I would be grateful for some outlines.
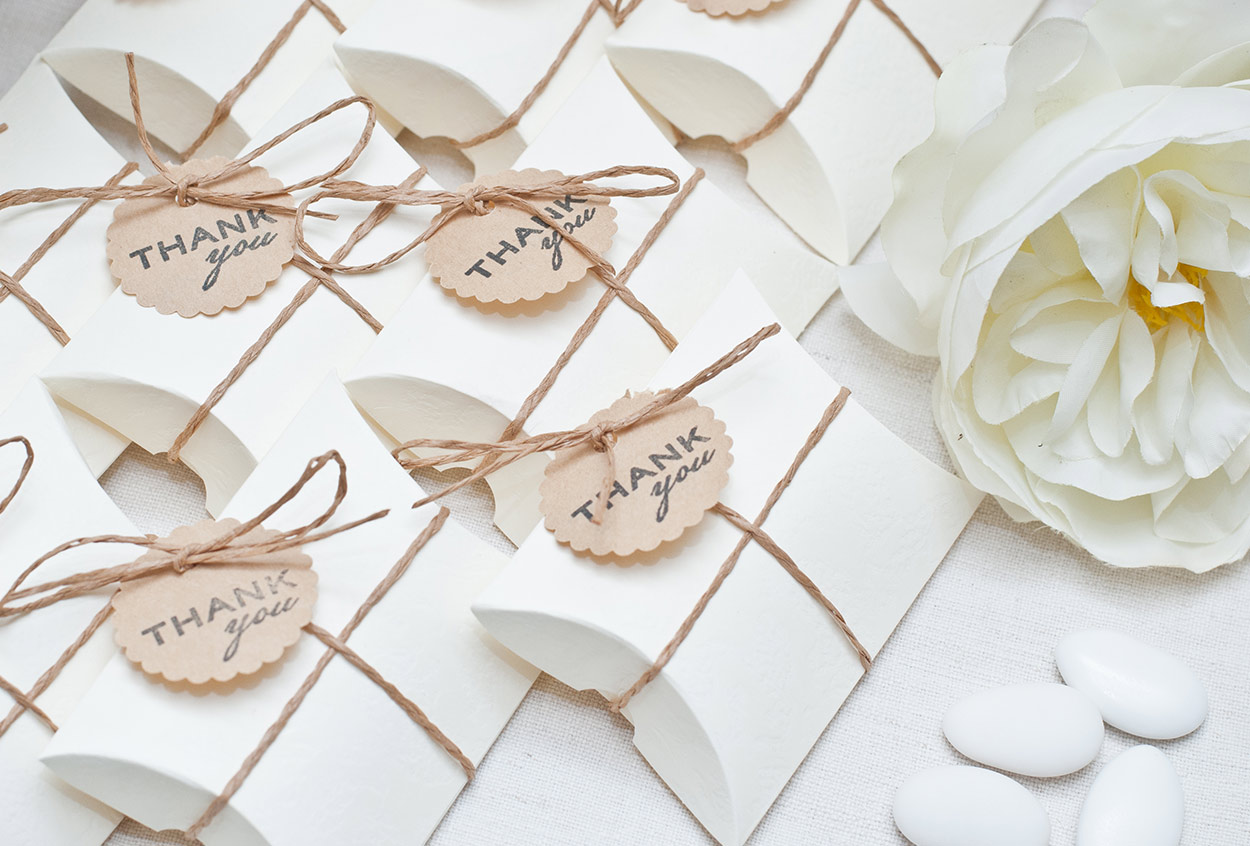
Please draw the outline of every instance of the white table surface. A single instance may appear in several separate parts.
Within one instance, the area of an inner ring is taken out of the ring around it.
[[[967,763],[946,744],[939,727],[946,706],[967,693],[1003,683],[1060,680],[1052,659],[1053,646],[1066,632],[1091,626],[1126,630],[1181,656],[1202,676],[1211,698],[1207,723],[1191,737],[1159,744],[1176,766],[1186,790],[1186,846],[1229,846],[1250,843],[1250,573],[1244,561],[1202,576],[1173,571],[1118,571],[1105,567],[1049,531],[1012,522],[992,501],[983,505],[937,574],[753,836],[751,844],[904,844],[889,815],[894,790],[912,772],[938,764]],[[607,712],[599,695],[578,693],[543,675],[432,839],[433,844],[707,844],[713,842],[632,747],[629,723]],[[877,338],[856,319],[837,294],[801,338],[804,347],[872,413],[924,455],[950,468],[931,418],[929,399],[934,362],[902,353]],[[203,491],[192,473],[131,447],[101,482],[142,531],[161,531],[203,516]],[[82,0],[0,0],[0,91],[5,91]],[[1096,763],[1074,775],[1053,780],[1020,779],[1039,797],[1051,816],[1054,844],[1072,844],[1079,807],[1098,769],[1135,740],[1110,728]],[[742,162],[719,145],[700,143],[681,148],[729,194],[761,216],[761,225],[783,227],[744,185]],[[450,501],[457,517],[496,544],[507,544],[488,524],[480,491]],[[111,846],[184,842],[125,821],[107,842]],[[444,184],[456,185],[466,172],[450,157],[423,144],[422,159]],[[86,105],[85,110],[129,156],[125,124]],[[1051,0],[1058,7],[1079,8],[1085,0]]]

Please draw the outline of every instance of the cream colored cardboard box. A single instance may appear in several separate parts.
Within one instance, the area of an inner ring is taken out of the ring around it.
[[[745,150],[749,184],[792,229],[823,255],[840,264],[850,263],[875,229],[892,199],[891,173],[896,160],[926,137],[932,125],[934,74],[913,44],[871,1],[861,0],[844,33],[800,105],[776,132]],[[851,0],[791,0],[754,15],[710,17],[674,0],[643,2],[607,44],[608,56],[628,83],[665,118],[688,136],[716,135],[734,143],[759,129],[788,102],[832,35]],[[891,5],[941,65],[972,44],[1013,41],[1038,5],[1040,0],[892,0]]]
[[[346,843],[421,843],[429,836],[467,781],[464,771],[380,689],[341,657],[336,657],[222,814],[200,836],[205,846],[339,846]],[[225,785],[326,650],[312,635],[304,634],[283,660],[231,692],[193,692],[148,677],[118,652],[47,750],[43,761],[70,783],[154,829],[187,828]],[[429,716],[476,764],[481,761],[538,674],[486,635],[467,608],[471,600],[507,561],[452,520],[436,534],[347,643]],[[337,381],[326,380],[223,513],[245,521],[276,500],[297,478],[312,457],[337,449],[348,464],[348,495],[326,529],[389,507],[390,516],[304,547],[319,578],[314,622],[336,634],[438,511],[438,506],[410,509],[421,490],[388,455]],[[321,513],[331,500],[337,475],[328,467],[266,525],[271,528],[297,527]]]
[[[290,264],[265,292],[235,309],[192,318],[161,314],[118,289],[42,374],[45,381],[56,394],[155,454],[168,449],[196,409],[311,277]],[[301,306],[226,395],[183,450],[182,458],[205,482],[208,511],[216,514],[330,371],[351,366],[375,338],[375,332],[329,290],[321,287]],[[326,171],[351,150],[364,124],[365,107],[356,104],[289,138],[258,160],[272,175],[288,183]],[[378,273],[339,281],[380,321],[388,321],[424,274],[420,254]],[[336,69],[327,62],[256,138],[260,143],[352,92]],[[345,177],[390,184],[401,182],[418,166],[381,128],[376,128],[367,149]],[[362,204],[327,202],[317,208],[342,215],[335,221],[308,218],[309,240],[326,256],[338,247],[371,208]],[[434,211],[427,208],[398,209],[360,243],[358,250],[386,252],[408,239],[413,228],[425,228]],[[421,187],[434,187],[427,178]]]
[[[464,141],[495,128],[516,109],[545,74],[586,11],[587,0],[379,0],[336,42],[335,50],[352,82],[419,137],[439,136]],[[614,28],[606,9],[597,10],[555,75],[515,127],[498,137],[463,150],[480,174],[491,174],[511,165],[603,54],[603,43]]]
[[[100,137],[68,98],[50,67],[35,61],[0,101],[0,121],[9,127],[0,134],[0,191],[28,188],[54,188],[104,185],[122,170],[126,162]],[[111,219],[114,202],[102,201],[92,206],[18,281],[72,338],[116,288],[103,249],[105,231]],[[45,325],[14,295],[0,299],[0,410],[61,350],[61,345]],[[0,209],[0,271],[14,275],[56,229],[83,204],[83,200],[69,199]],[[66,408],[67,418],[92,472],[99,476],[126,446],[127,440]],[[125,182],[138,181],[132,174]]]
[[[606,289],[596,276],[590,275],[559,293],[526,305],[484,307],[448,294],[432,279],[425,280],[349,376],[347,385],[357,403],[398,442],[427,437],[494,441],[556,360]],[[787,330],[798,334],[837,287],[833,266],[806,250],[777,241],[706,179],[696,186],[630,279],[629,288],[680,339],[740,267],[747,270]],[[572,175],[625,163],[664,166],[688,180],[695,170],[666,141],[605,61],[601,61],[517,163],[517,167],[555,168]],[[641,384],[664,362],[669,350],[639,315],[619,300],[612,303],[531,418],[525,430],[536,433],[576,426],[617,398],[628,386]],[[537,486],[548,457],[537,454],[487,478],[494,492],[496,524],[518,544],[537,521]],[[670,197],[613,199],[619,229],[605,257],[620,269],[668,205]],[[635,184],[655,184],[654,178],[632,178]]]
[[[31,442],[36,457],[23,487],[0,516],[0,581],[6,591],[20,573],[40,556],[72,538],[105,534],[134,535],[137,531],[103,491],[83,461],[52,398],[36,380],[30,380],[0,416],[0,439],[23,435]],[[37,760],[52,735],[48,727],[30,713],[23,713],[0,740],[0,828],[5,843],[74,846],[101,843],[122,816],[64,783]],[[109,601],[108,590],[77,597],[0,624],[0,675],[27,692]],[[113,653],[112,633],[107,624],[92,636],[36,702],[59,726],[64,723]],[[72,550],[50,561],[31,578],[31,584],[91,569],[126,563],[136,557],[133,547],[96,545]],[[27,455],[18,444],[0,447],[0,500],[9,493]],[[0,716],[9,715],[13,700],[0,690]]]
[[[856,653],[828,613],[757,543],[751,543],[665,669],[621,710],[634,726],[634,745],[718,842],[744,843],[864,673]],[[869,654],[876,655],[967,523],[983,495],[929,462],[868,415],[852,398],[804,462],[763,526],[840,610]],[[727,520],[710,513],[697,527],[651,552],[616,562],[573,553],[542,526],[536,527],[504,571],[474,603],[474,612],[492,634],[522,657],[576,689],[593,689],[615,698],[634,683],[669,642],[742,536]],[[841,388],[784,332],[763,342],[747,358],[693,391],[694,399],[713,410],[733,440],[730,479],[719,500],[752,520]],[[645,387],[675,387],[775,319],[743,273],[737,276]]]
[[[124,53],[135,52],[145,121],[150,133],[177,151],[185,150],[209,123],[216,105],[252,68],[303,0],[162,0],[153,3],[130,0],[87,0],[45,50],[42,57],[68,82],[121,117],[132,120]],[[266,66],[239,97],[225,123],[208,139],[197,155],[234,155],[264,127],[329,55],[338,33],[315,8],[306,14]],[[347,27],[369,6],[371,0],[326,0]]]

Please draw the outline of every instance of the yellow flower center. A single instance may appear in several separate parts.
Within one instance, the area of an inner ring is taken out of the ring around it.
[[[1205,315],[1203,303],[1189,302],[1174,306],[1164,307],[1155,306],[1151,300],[1150,291],[1130,276],[1127,295],[1130,306],[1143,320],[1151,332],[1166,327],[1171,319],[1178,319],[1200,333],[1205,332]],[[1208,275],[1208,270],[1180,263],[1176,271],[1190,284],[1201,289]]]

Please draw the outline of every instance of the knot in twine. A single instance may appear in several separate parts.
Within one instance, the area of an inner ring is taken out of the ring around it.
[[[603,453],[615,446],[617,439],[614,426],[609,423],[601,423],[595,425],[590,431],[589,436],[592,447],[596,452]]]
[[[465,190],[462,203],[464,210],[476,216],[483,216],[489,213],[493,207],[493,201],[482,200],[484,195],[490,192],[487,186],[474,184]]]
[[[26,457],[15,481],[7,494],[0,501],[0,514],[4,511],[19,493],[33,466],[35,456],[33,446],[25,436],[15,436],[0,440],[0,448],[12,444],[21,444],[25,449]]]
[[[194,567],[221,565],[251,561],[261,556],[310,544],[355,528],[386,516],[390,510],[382,510],[331,529],[316,531],[334,516],[347,494],[346,463],[337,451],[332,450],[309,461],[302,474],[286,492],[256,515],[209,541],[183,545],[149,535],[145,536],[104,535],[78,538],[59,545],[39,558],[22,572],[0,600],[0,619],[23,616],[41,608],[106,587],[117,586],[124,582],[170,572],[181,574]],[[156,560],[138,560],[125,564],[82,572],[29,587],[22,587],[27,578],[45,563],[68,550],[95,544],[126,544],[162,553]],[[322,469],[332,464],[338,468],[338,480],[332,500],[320,514],[309,522],[290,530],[267,534],[259,539],[243,539],[298,494]]]
[[[774,323],[763,328],[676,388],[660,390],[648,403],[620,419],[584,425],[574,429],[491,443],[441,439],[421,439],[408,441],[393,449],[392,454],[405,470],[434,467],[490,457],[471,473],[437,493],[428,495],[414,504],[414,508],[423,506],[534,453],[570,449],[588,444],[595,452],[604,454],[607,462],[601,507],[592,519],[597,525],[606,509],[608,495],[615,481],[615,447],[618,433],[661,412],[692,393],[695,389],[742,361],[764,341],[780,332],[779,324]],[[443,450],[438,454],[422,457],[407,457],[402,454],[410,450]]]
[[[499,204],[509,205],[541,219],[554,230],[561,228],[537,203],[570,195],[579,197],[640,198],[674,195],[681,189],[681,180],[671,169],[645,165],[619,165],[576,175],[569,175],[528,185],[492,185],[472,184],[456,191],[420,189],[408,186],[373,185],[349,180],[327,179],[319,192],[301,202],[295,210],[295,236],[298,249],[328,272],[356,274],[373,272],[396,262],[426,241],[458,214],[487,215]],[[314,215],[311,206],[325,199],[339,199],[365,203],[413,206],[440,206],[441,210],[426,229],[408,244],[378,260],[367,264],[351,265],[321,255],[305,238],[304,215]],[[626,176],[647,176],[660,178],[661,184],[635,188],[613,185],[600,185],[596,181]],[[573,234],[565,234],[565,241],[587,257],[595,268],[610,271],[611,267],[600,255],[583,244]]]
[[[181,207],[188,207],[196,203],[196,199],[188,197],[188,189],[199,185],[200,181],[189,175],[185,175],[176,182],[172,183],[175,187],[175,202]],[[165,175],[166,179],[172,181],[166,173],[161,175]]]
[[[155,184],[109,185],[88,187],[19,189],[0,193],[0,209],[29,204],[75,198],[95,201],[169,197],[181,208],[200,202],[235,209],[251,209],[280,214],[294,214],[294,210],[272,201],[337,177],[353,166],[370,141],[376,121],[375,107],[367,98],[356,96],[341,99],[289,128],[245,155],[205,174],[194,176],[175,177],[170,166],[159,158],[148,135],[142,113],[133,52],[125,55],[129,83],[129,92],[137,137],[151,165],[164,179]],[[220,189],[213,186],[245,170],[259,157],[300,131],[328,116],[357,103],[363,104],[367,110],[366,121],[352,150],[333,167],[317,175],[272,189],[235,192]],[[315,212],[316,217],[336,219],[337,215]]]

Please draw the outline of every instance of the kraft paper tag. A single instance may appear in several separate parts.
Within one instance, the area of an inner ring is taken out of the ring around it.
[[[700,522],[708,510],[715,505],[728,479],[732,441],[711,410],[688,396],[629,427],[615,433],[614,453],[615,475],[600,525],[592,521],[602,508],[600,501],[608,465],[606,455],[588,444],[560,452],[548,466],[540,491],[546,528],[575,550],[621,557],[653,549]],[[591,425],[622,419],[650,402],[656,394],[648,392],[626,396],[590,418]]]
[[[178,314],[184,317],[216,314],[224,308],[233,308],[264,291],[293,257],[295,247],[294,216],[249,209],[232,209],[204,202],[180,207],[172,196],[125,200],[116,207],[113,221],[107,231],[109,264],[123,291],[136,297],[141,306],[156,308],[161,314]],[[281,189],[282,184],[260,167],[250,166],[235,174],[210,184],[214,190],[235,193]],[[230,163],[227,158],[217,157],[171,166],[173,178],[206,175]],[[293,208],[294,200],[288,196],[278,196],[265,203]],[[144,180],[144,185],[168,185],[166,178],[158,174]]]
[[[617,228],[616,213],[605,196],[568,196],[530,202],[558,226],[554,230],[545,220],[529,211],[503,202],[493,203],[486,214],[460,213],[449,220],[427,242],[426,261],[440,285],[462,297],[474,299],[483,303],[529,301],[557,292],[585,276],[592,263],[564,238],[570,234],[601,256],[610,247]],[[476,186],[527,186],[564,178],[560,172],[528,169],[519,172],[507,171],[461,186],[460,192]]]
[[[311,621],[317,592],[311,558],[296,549],[251,556],[236,563],[199,565],[181,574],[171,571],[123,583],[112,599],[115,640],[129,659],[148,673],[175,682],[202,684],[212,681],[223,682],[259,671],[264,665],[278,661],[299,638],[302,627]],[[208,520],[175,529],[166,540],[181,546],[209,541],[240,525],[237,520]],[[279,533],[260,528],[243,535],[238,543],[260,541]],[[143,564],[169,557],[162,551],[150,551],[137,560]]]
[[[751,12],[761,12],[785,0],[681,0],[687,3],[692,11],[701,11],[713,16],[719,16],[723,15],[738,16]]]

